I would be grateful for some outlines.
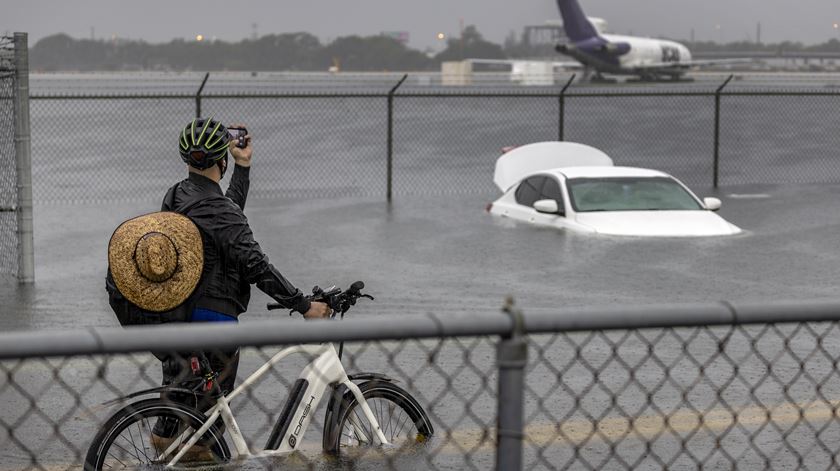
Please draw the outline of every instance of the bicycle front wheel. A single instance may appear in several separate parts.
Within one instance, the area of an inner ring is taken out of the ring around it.
[[[401,448],[414,446],[429,439],[433,433],[433,428],[426,414],[418,403],[408,392],[389,382],[373,380],[358,385],[363,395],[391,448]],[[357,450],[378,444],[373,427],[366,418],[361,406],[351,393],[349,399],[338,413],[337,428],[326,451],[342,454],[352,454]]]
[[[131,404],[120,410],[106,422],[93,441],[86,456],[84,471],[91,471],[130,469],[158,469],[170,461],[189,438],[192,433],[206,423],[207,417],[200,412],[184,405],[159,399],[149,399]],[[214,424],[195,445],[187,451],[179,463],[221,463],[230,459],[230,452],[222,434]],[[170,447],[173,451],[165,453]]]

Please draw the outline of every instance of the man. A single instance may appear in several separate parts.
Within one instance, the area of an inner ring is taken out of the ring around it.
[[[331,311],[325,303],[310,302],[271,264],[255,239],[243,212],[249,187],[249,176],[253,150],[251,135],[242,137],[243,147],[237,147],[238,140],[233,140],[225,126],[212,119],[196,118],[182,130],[179,137],[179,150],[182,160],[187,164],[188,178],[171,187],[164,198],[161,210],[181,213],[189,217],[200,230],[204,247],[204,267],[201,280],[191,300],[193,305],[190,322],[236,322],[239,314],[246,311],[250,297],[250,285],[253,284],[284,306],[303,314],[306,319],[328,317]],[[226,394],[233,390],[238,363],[238,351],[223,352],[205,352],[212,370],[221,373],[217,380],[222,392]],[[170,357],[163,360],[164,384],[173,384],[188,375],[190,366],[183,359]],[[228,151],[234,158],[235,166],[227,192],[223,193],[219,184],[228,167]],[[211,403],[207,397],[197,405],[193,396],[171,394],[170,399],[187,403],[204,411]],[[163,421],[158,421],[152,439],[165,443],[172,433],[165,433]]]

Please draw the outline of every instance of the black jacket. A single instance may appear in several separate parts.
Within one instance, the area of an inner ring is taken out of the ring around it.
[[[256,284],[258,288],[286,307],[303,313],[309,309],[310,304],[301,291],[296,288],[276,270],[255,240],[243,211],[249,187],[249,168],[236,165],[227,193],[223,194],[219,184],[210,179],[195,173],[190,173],[189,177],[169,189],[163,202],[161,210],[179,212],[189,217],[198,227],[204,242],[204,269],[201,281],[197,289],[195,308],[204,308],[234,316],[246,311],[250,297],[250,284]]]

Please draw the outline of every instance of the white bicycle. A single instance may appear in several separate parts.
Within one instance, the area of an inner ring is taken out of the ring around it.
[[[158,398],[136,401],[120,409],[105,423],[92,442],[85,460],[85,471],[98,471],[106,469],[132,469],[146,465],[173,466],[188,460],[195,461],[190,455],[200,449],[200,462],[225,463],[233,457],[224,436],[229,434],[238,458],[284,454],[294,450],[307,429],[314,412],[327,392],[331,393],[325,416],[322,447],[329,454],[343,454],[355,448],[389,445],[393,448],[412,446],[430,439],[434,432],[427,414],[414,398],[385,375],[376,373],[346,374],[341,361],[342,344],[337,352],[331,342],[319,345],[300,345],[281,350],[229,394],[225,396],[219,394],[214,405],[204,412],[179,402]],[[291,389],[281,414],[263,450],[255,454],[249,449],[231,410],[229,403],[285,358],[298,352],[315,357],[303,370]],[[355,282],[345,292],[333,287],[325,292],[316,287],[310,299],[327,302],[342,317],[359,297],[373,298],[361,292],[365,283]],[[150,394],[176,392],[192,394],[214,388],[217,373],[211,372],[190,381],[136,392],[113,402]],[[159,423],[169,424],[168,440],[164,443],[151,440],[152,432]],[[269,309],[279,309],[280,304],[269,304]],[[219,420],[224,424],[223,432],[219,426]]]

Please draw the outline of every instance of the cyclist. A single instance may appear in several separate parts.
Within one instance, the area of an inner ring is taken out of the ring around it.
[[[195,296],[190,322],[236,322],[239,315],[246,311],[250,297],[250,286],[252,283],[283,306],[303,314],[304,318],[323,318],[330,314],[330,308],[324,303],[308,301],[270,262],[256,241],[243,212],[249,187],[249,176],[253,150],[251,134],[243,137],[244,147],[238,147],[225,126],[212,119],[197,118],[185,126],[179,136],[179,152],[188,169],[188,177],[169,189],[164,199],[161,210],[180,212],[189,217],[197,226],[202,236],[204,247],[204,269]],[[237,351],[219,352],[204,352],[211,369],[221,373],[217,380],[221,391],[226,394],[233,390],[239,360]],[[163,361],[163,384],[168,385],[183,379],[189,372],[190,364],[180,357],[167,356]],[[173,425],[159,421],[154,428],[152,439],[161,447],[171,443],[173,436]],[[171,393],[168,398],[204,410],[211,405],[210,398],[197,402],[193,395]],[[228,169],[228,152],[233,156],[235,165],[227,192],[223,193],[219,184]],[[202,458],[201,447],[194,447],[199,460]]]

